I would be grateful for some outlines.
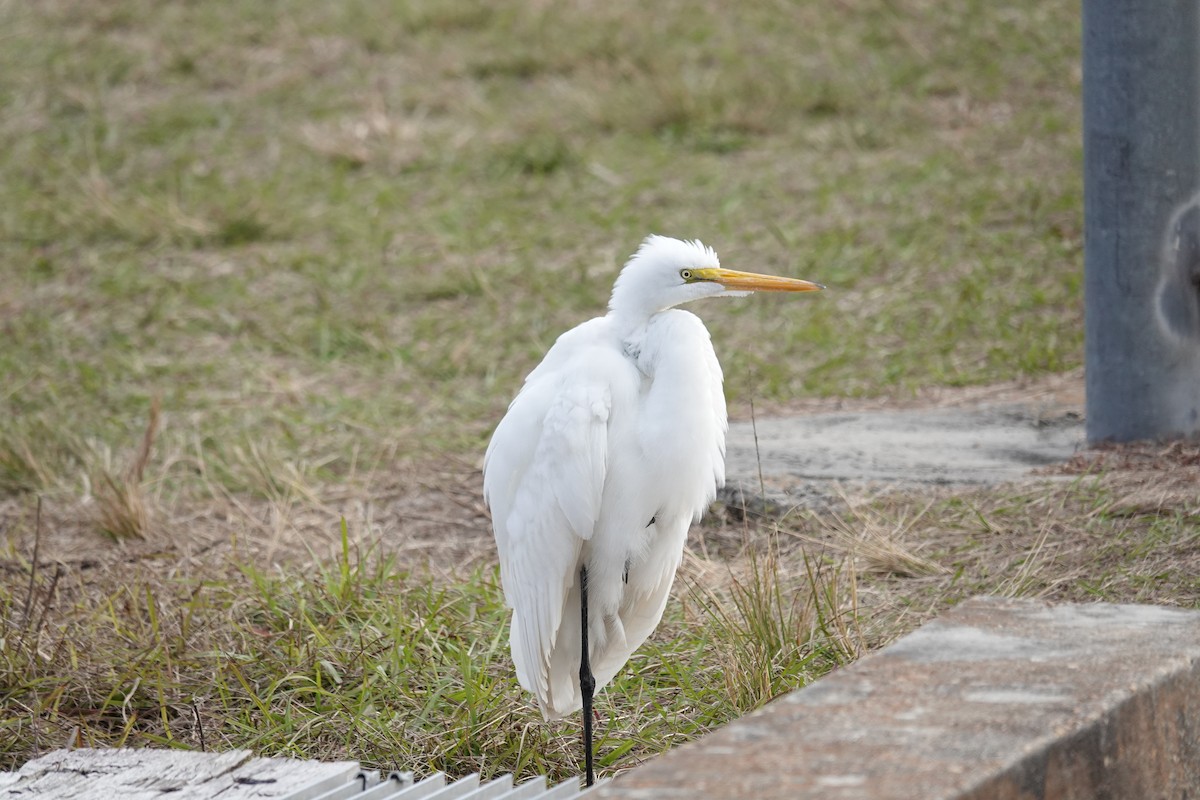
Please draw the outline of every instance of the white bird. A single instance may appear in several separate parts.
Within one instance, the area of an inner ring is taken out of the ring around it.
[[[704,297],[744,295],[754,291],[810,292],[824,287],[811,282],[722,269],[714,251],[700,243],[650,235],[623,268],[613,288],[608,313],[563,333],[527,379],[493,434],[484,461],[484,495],[491,512],[507,606],[512,607],[511,653],[521,687],[534,694],[545,719],[559,719],[582,708],[587,782],[592,786],[591,705],[593,691],[606,685],[660,621],[692,521],[698,521],[723,484],[727,418],[721,370],[707,330],[697,316],[674,307]]]

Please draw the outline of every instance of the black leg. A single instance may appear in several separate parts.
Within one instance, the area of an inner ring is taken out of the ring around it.
[[[582,697],[583,733],[585,756],[586,785],[590,788],[594,783],[592,709],[595,680],[591,672],[588,642],[588,581],[586,564],[580,568],[581,628],[581,661],[579,674]]]

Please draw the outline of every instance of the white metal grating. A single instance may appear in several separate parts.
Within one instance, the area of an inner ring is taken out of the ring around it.
[[[290,794],[284,796],[281,800],[573,800],[584,797],[606,781],[602,781],[590,789],[581,789],[578,778],[571,779],[549,788],[545,778],[540,776],[515,786],[513,777],[507,774],[481,785],[479,774],[472,774],[449,784],[444,773],[435,773],[417,782],[411,773],[394,772],[384,776],[372,771],[360,771],[348,782],[334,788],[314,794],[311,786],[300,787]]]

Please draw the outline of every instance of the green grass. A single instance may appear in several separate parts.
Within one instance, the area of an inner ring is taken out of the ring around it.
[[[1077,9],[1073,3],[959,4],[952,12],[926,3],[871,0],[840,5],[683,3],[646,10],[638,5],[493,7],[479,2],[291,4],[284,20],[268,3],[173,5],[121,0],[102,4],[19,4],[6,9],[0,61],[0,303],[6,346],[0,352],[0,415],[18,429],[42,426],[122,451],[137,442],[151,397],[163,398],[165,451],[194,450],[233,491],[247,489],[229,463],[247,442],[321,466],[317,479],[343,480],[353,447],[368,461],[433,452],[476,452],[522,377],[562,330],[603,310],[615,271],[647,232],[703,237],[732,265],[820,279],[831,291],[802,301],[761,298],[700,306],[725,360],[734,410],[752,398],[784,404],[799,396],[903,395],[928,384],[966,384],[1061,371],[1081,363]],[[42,483],[73,468],[54,441],[45,476],[4,480]]]
[[[35,575],[34,580],[0,584],[1,695],[7,712],[0,728],[0,769],[14,767],[31,754],[72,740],[91,746],[125,745],[222,749],[244,746],[265,754],[359,760],[374,767],[454,774],[547,773],[561,779],[578,772],[577,719],[547,725],[513,678],[507,643],[507,613],[495,568],[477,569],[448,583],[406,569],[392,555],[354,553],[343,527],[343,554],[323,567],[305,572],[265,570],[245,561],[164,580],[152,563],[140,563],[115,580],[92,580],[86,573]],[[674,604],[655,643],[641,650],[601,698],[597,757],[603,770],[620,769],[715,727],[852,657],[843,638],[835,638],[838,597],[806,594],[751,599],[735,581],[732,595],[709,591],[689,605]],[[832,563],[814,566],[836,595],[837,568]],[[748,635],[771,628],[773,637]]]

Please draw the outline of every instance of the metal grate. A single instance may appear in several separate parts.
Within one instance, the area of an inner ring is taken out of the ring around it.
[[[583,797],[606,782],[602,780],[589,789],[581,789],[578,777],[548,788],[545,776],[540,776],[514,786],[513,777],[507,774],[483,784],[477,773],[448,784],[445,774],[438,772],[416,783],[412,773],[393,772],[385,776],[375,771],[361,771],[348,782],[327,790],[324,785],[312,785],[298,789],[281,800],[572,800]]]

